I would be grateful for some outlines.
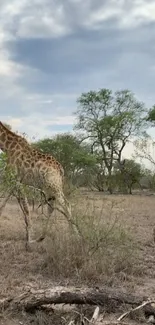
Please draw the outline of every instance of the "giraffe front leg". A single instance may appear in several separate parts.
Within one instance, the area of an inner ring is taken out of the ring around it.
[[[75,233],[79,236],[81,236],[80,231],[77,224],[74,221],[72,217],[71,206],[69,202],[65,197],[64,193],[63,192],[59,192],[58,194],[57,192],[57,201],[60,207],[61,207],[59,210],[59,207],[55,208],[59,211],[64,215],[67,220],[71,230],[71,232],[73,231]]]
[[[12,190],[11,192],[9,192],[7,196],[4,200],[1,206],[0,207],[0,216],[1,216],[4,209],[12,194]]]
[[[29,206],[27,199],[25,196],[19,196],[17,199],[22,211],[24,216],[24,220],[26,228],[26,249],[27,251],[30,247],[30,244],[33,242],[35,242],[35,240],[32,240],[31,237],[31,222]]]

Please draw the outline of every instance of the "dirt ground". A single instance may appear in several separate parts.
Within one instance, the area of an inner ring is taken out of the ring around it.
[[[155,296],[155,289],[154,285],[155,273],[155,246],[153,240],[153,227],[155,227],[155,197],[147,195],[111,195],[113,196],[90,192],[92,193],[88,193],[78,194],[76,201],[73,202],[74,208],[79,207],[79,212],[85,209],[88,211],[93,209],[94,213],[102,215],[103,219],[107,220],[111,208],[112,210],[112,217],[116,216],[123,225],[128,228],[138,244],[138,257],[136,261],[138,270],[141,271],[129,276],[123,275],[123,281],[116,280],[116,286],[120,286],[137,295],[145,295],[151,297]],[[73,284],[73,278],[70,283],[69,278],[65,279],[58,276],[57,279],[52,277],[46,266],[47,260],[46,240],[42,243],[33,245],[30,252],[25,252],[25,231],[23,217],[19,207],[14,200],[7,204],[2,214],[0,222],[0,299],[8,296],[22,293],[24,288],[32,287],[37,289],[43,286],[50,287],[56,284],[63,285]],[[19,315],[12,318],[4,312],[0,317],[0,325],[14,325],[21,324],[25,325],[30,324],[23,315]],[[33,228],[40,222],[34,212],[33,214]],[[38,322],[32,324],[44,325],[45,322],[39,318]],[[57,222],[63,222],[62,217],[58,216],[59,220]],[[52,320],[50,324],[55,324]]]

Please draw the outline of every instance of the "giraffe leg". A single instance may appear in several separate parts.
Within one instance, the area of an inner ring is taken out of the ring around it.
[[[1,206],[0,207],[0,216],[1,216],[4,209],[6,205],[12,194],[12,190],[11,192],[9,192],[7,196],[4,200]]]
[[[28,250],[30,243],[35,242],[35,240],[32,240],[30,235],[31,231],[31,221],[29,207],[28,201],[26,197],[24,196],[19,196],[17,199],[23,213],[24,217],[25,224],[26,228],[26,250]]]
[[[77,225],[73,220],[72,217],[71,206],[69,202],[66,198],[63,192],[58,192],[57,195],[57,201],[60,207],[60,210],[57,206],[56,209],[59,211],[64,215],[68,222],[70,227],[71,227],[71,231],[73,231],[77,234],[78,234],[79,237],[80,233],[80,232]]]
[[[45,238],[47,233],[49,221],[52,214],[54,210],[54,205],[55,197],[53,196],[47,199],[48,203],[47,210],[48,208],[48,215],[45,223],[42,230],[42,235],[35,241],[39,242],[43,241]]]

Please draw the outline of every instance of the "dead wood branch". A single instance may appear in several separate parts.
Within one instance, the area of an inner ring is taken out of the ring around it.
[[[21,310],[32,311],[46,305],[53,304],[79,304],[83,305],[86,304],[99,306],[103,306],[109,309],[109,306],[114,312],[114,310],[118,311],[118,307],[125,304],[131,305],[134,308],[140,306],[144,301],[148,301],[150,299],[147,297],[141,297],[130,294],[113,289],[105,287],[100,290],[88,288],[83,289],[71,287],[56,287],[51,289],[35,290],[31,289],[17,297],[8,298],[0,300],[0,311],[8,308]],[[144,311],[147,316],[151,315],[155,315],[155,308],[152,307],[150,303],[142,306]]]
[[[90,323],[95,324],[99,316],[99,310],[100,312],[98,305],[95,309],[95,310],[92,317],[90,321]]]
[[[126,317],[129,316],[135,312],[142,309],[144,310],[147,305],[150,305],[155,303],[155,300],[150,300],[143,302],[143,303],[136,307],[132,309],[131,309],[127,312],[121,315],[118,319],[118,321],[120,321]]]
[[[119,324],[124,325],[130,325],[128,321],[128,323],[124,322],[119,323],[118,321],[100,321],[102,322],[98,322],[97,325],[121,325]]]

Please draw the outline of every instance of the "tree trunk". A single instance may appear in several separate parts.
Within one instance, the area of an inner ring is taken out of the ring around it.
[[[113,194],[113,190],[111,185],[109,185],[108,190],[110,194]]]
[[[128,187],[129,189],[129,194],[132,195],[132,185]]]
[[[110,174],[108,177],[108,190],[110,194],[113,194],[113,186],[111,176]]]
[[[142,302],[148,300],[148,297],[143,297],[137,296],[116,290],[117,289],[111,289],[106,287],[101,290],[88,288],[81,289],[72,287],[56,287],[49,289],[35,290],[31,289],[30,291],[24,293],[17,297],[1,299],[0,302],[0,311],[4,310],[8,308],[20,310],[32,311],[43,306],[51,304],[78,304],[82,305],[86,304],[93,305],[100,305],[111,309],[112,312],[117,311],[119,306],[123,304],[127,304],[133,307],[139,306]],[[143,308],[146,315],[155,315],[155,309],[151,305],[147,305]]]
[[[110,194],[113,194],[114,187],[112,173],[112,169],[110,166],[108,169],[108,190]]]

